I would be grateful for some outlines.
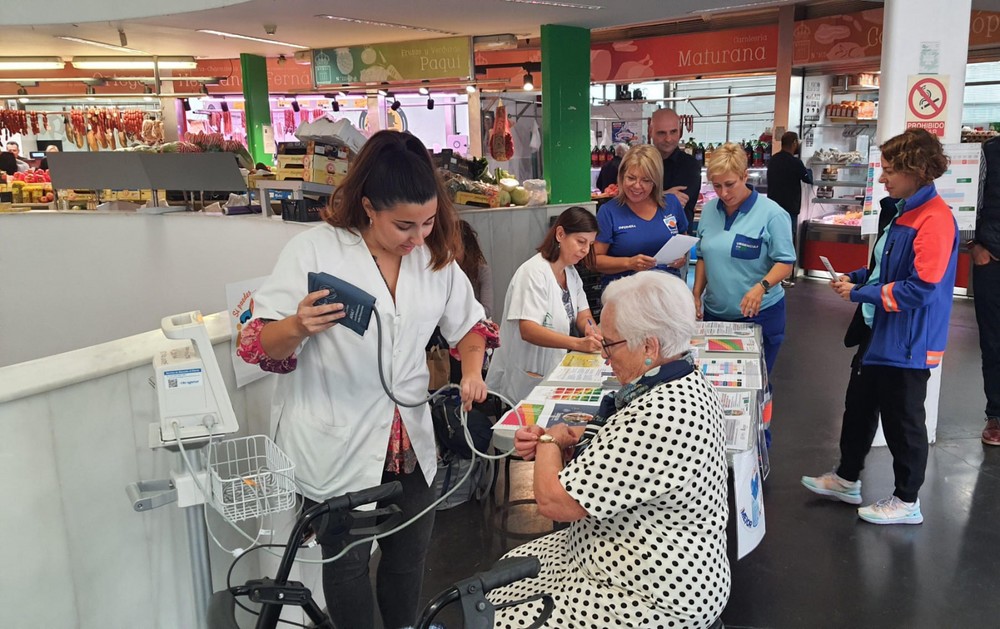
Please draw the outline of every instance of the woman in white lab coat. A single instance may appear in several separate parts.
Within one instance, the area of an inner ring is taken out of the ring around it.
[[[337,323],[345,314],[342,304],[313,305],[329,291],[308,292],[307,273],[319,270],[347,281],[374,296],[383,339],[382,358],[386,383],[400,402],[418,402],[427,396],[428,376],[424,348],[436,325],[463,358],[462,397],[467,406],[486,397],[481,371],[486,341],[480,330],[484,314],[466,277],[454,260],[460,246],[456,214],[422,142],[410,134],[383,130],[368,140],[332,199],[324,224],[294,237],[283,250],[273,272],[254,297],[253,319],[241,333],[240,352],[244,359],[280,373],[271,409],[278,443],[296,464],[296,478],[308,503],[398,479],[403,485],[402,509],[407,520],[433,502],[436,453],[431,416],[426,403],[414,408],[395,405],[379,383],[378,330],[373,320],[363,336]],[[384,626],[391,629],[415,624],[425,556],[434,520],[434,510],[399,533],[379,541],[383,555],[379,566],[376,592]],[[368,575],[370,544],[361,544],[335,563],[323,565],[323,587],[330,613],[337,626],[359,628],[374,627],[374,602]],[[334,538],[320,534],[324,558],[334,555]]]
[[[596,217],[583,207],[571,207],[561,214],[538,248],[538,253],[521,265],[514,275],[507,291],[500,331],[502,345],[494,352],[487,378],[488,388],[515,403],[523,399],[561,361],[567,350],[596,353],[601,350],[599,333],[591,318],[590,307],[579,275],[574,265],[582,261],[589,266],[594,261],[593,246],[598,230]]]

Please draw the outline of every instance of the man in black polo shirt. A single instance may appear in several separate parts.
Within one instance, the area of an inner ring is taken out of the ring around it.
[[[694,213],[701,187],[701,167],[694,157],[677,148],[681,137],[681,127],[678,115],[670,109],[659,109],[653,113],[649,125],[649,135],[650,141],[663,157],[664,175],[663,186],[666,193],[675,195],[683,206],[688,220],[689,233],[694,233]]]
[[[767,197],[774,201],[789,213],[791,218],[793,241],[796,253],[796,266],[800,257],[799,253],[800,229],[798,221],[802,196],[801,183],[813,184],[813,174],[796,155],[799,145],[798,137],[795,132],[787,131],[781,137],[781,151],[772,156],[767,167]],[[783,280],[782,285],[793,286],[796,270],[793,264],[793,272],[787,280]]]

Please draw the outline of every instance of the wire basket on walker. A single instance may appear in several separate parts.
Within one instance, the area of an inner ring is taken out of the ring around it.
[[[284,452],[265,434],[224,440],[209,447],[207,455],[211,481],[211,503],[223,517],[233,523],[290,509],[295,505],[294,465]]]

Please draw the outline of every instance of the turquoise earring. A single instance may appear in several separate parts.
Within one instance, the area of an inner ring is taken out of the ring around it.
[[[646,358],[644,362],[646,366],[650,366],[652,363],[652,362],[651,358]]]

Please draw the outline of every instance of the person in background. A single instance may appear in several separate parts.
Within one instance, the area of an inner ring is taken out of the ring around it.
[[[762,325],[763,347],[767,372],[771,372],[784,337],[785,323],[785,307],[784,292],[779,282],[790,274],[795,258],[789,215],[773,201],[760,195],[747,184],[747,156],[740,145],[727,142],[715,150],[707,168],[708,178],[719,198],[704,205],[698,229],[697,262],[693,289],[695,303],[700,317],[707,321],[732,321],[756,323]]]
[[[781,150],[772,156],[767,167],[767,197],[778,204],[791,216],[792,234],[797,260],[799,256],[800,229],[798,220],[801,207],[802,183],[813,184],[812,170],[806,167],[798,156],[799,142],[796,132],[788,131],[781,136]],[[783,286],[794,286],[795,264],[793,264],[791,277],[782,281]]]
[[[304,495],[306,507],[339,494],[399,480],[404,490],[398,503],[406,520],[426,509],[435,499],[436,448],[430,410],[425,403],[414,407],[398,405],[380,383],[381,369],[398,399],[415,404],[426,398],[428,378],[424,349],[436,325],[462,356],[461,398],[467,409],[487,396],[481,368],[488,339],[479,332],[484,313],[467,278],[453,258],[460,247],[456,213],[423,143],[407,132],[379,131],[366,142],[343,183],[337,189],[324,216],[326,222],[291,239],[281,253],[272,274],[254,295],[254,317],[240,332],[238,353],[245,361],[279,373],[271,408],[278,444],[296,464],[296,481]],[[378,542],[382,552],[375,589],[383,627],[394,629],[415,624],[425,561],[434,521],[433,510],[403,530]],[[356,546],[338,561],[323,565],[323,587],[330,614],[337,626],[364,629],[375,626],[373,595],[368,571],[371,543]],[[338,323],[345,315],[343,303],[315,304],[330,293],[325,289],[306,294],[309,271],[323,271],[341,277],[375,297],[382,330],[373,322],[363,337]],[[316,531],[326,559],[338,551],[339,532],[331,529]]]
[[[55,145],[48,145],[45,149],[45,154],[57,153],[61,150]],[[41,160],[39,168],[41,170],[49,170],[48,160],[47,156]]]
[[[663,273],[642,273],[612,282],[605,291],[602,321],[603,353],[624,388],[605,397],[598,415],[603,424],[586,445],[579,443],[582,429],[559,423],[544,429],[536,425],[519,429],[514,436],[518,455],[533,462],[533,490],[540,514],[570,526],[513,549],[507,556],[538,556],[542,566],[539,576],[496,589],[487,595],[495,604],[509,603],[545,593],[553,597],[554,609],[544,627],[681,627],[696,629],[716,626],[730,594],[730,566],[727,557],[727,468],[724,443],[723,412],[717,393],[695,367],[688,348],[696,327],[692,295],[682,280]],[[541,603],[537,600],[497,610],[495,628],[527,627],[539,614]]]
[[[920,524],[923,520],[918,493],[923,483],[928,453],[925,401],[930,369],[940,365],[946,346],[957,264],[958,228],[950,208],[937,192],[933,181],[947,171],[949,162],[937,137],[922,129],[910,129],[882,144],[882,173],[879,179],[890,198],[881,205],[895,211],[875,242],[873,270],[863,267],[830,282],[834,291],[844,299],[862,305],[847,334],[861,338],[848,385],[840,439],[840,461],[834,471],[815,477],[802,476],[801,482],[811,492],[855,505],[862,503],[860,474],[880,421],[893,459],[895,487],[892,496],[856,510],[861,519],[874,524]]]
[[[0,152],[0,172],[5,173],[9,176],[13,175],[18,172],[18,163],[14,154],[8,151]]]
[[[467,221],[459,220],[460,233],[462,242],[462,255],[456,259],[460,267],[471,282],[476,299],[483,307],[487,318],[492,318],[494,297],[492,273],[479,242],[477,233]]]
[[[575,206],[562,212],[539,246],[537,254],[522,264],[515,273],[507,290],[500,330],[501,346],[494,351],[486,380],[489,390],[500,394],[513,403],[520,401],[552,370],[557,367],[567,351],[600,352],[600,335],[593,322],[590,308],[576,264],[582,261],[590,267],[593,263],[593,244],[597,234],[597,220],[587,209]]]
[[[596,186],[598,190],[602,192],[610,185],[618,181],[618,173],[621,162],[629,147],[623,143],[619,143],[614,145],[614,158],[601,168],[596,181]]]
[[[680,276],[680,270],[688,263],[686,255],[667,264],[659,264],[654,256],[674,235],[686,233],[688,225],[684,210],[676,196],[664,193],[660,186],[662,162],[656,150],[648,145],[637,145],[626,153],[619,171],[617,196],[602,205],[598,212],[599,232],[595,246],[595,270],[604,274],[602,281],[605,286],[613,280],[640,271],[655,269],[665,271]]]
[[[677,198],[684,209],[689,228],[693,228],[695,209],[701,189],[701,167],[694,157],[678,149],[682,134],[680,119],[674,111],[669,109],[659,109],[652,114],[649,125],[649,135],[650,141],[660,154],[663,162],[663,190]]]
[[[993,138],[984,143],[982,148],[986,174],[981,182],[981,192],[974,240],[967,243],[973,264],[973,291],[982,360],[982,370],[986,400],[986,424],[980,437],[985,445],[1000,446],[1000,138]]]
[[[6,144],[6,150],[13,155],[17,163],[17,168],[19,172],[24,172],[30,169],[29,164],[20,158],[20,147],[18,143],[14,141],[8,141]]]

